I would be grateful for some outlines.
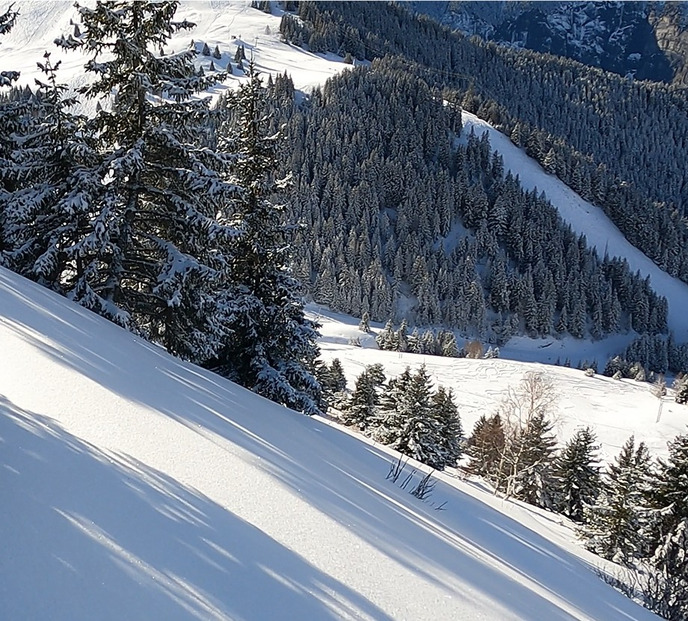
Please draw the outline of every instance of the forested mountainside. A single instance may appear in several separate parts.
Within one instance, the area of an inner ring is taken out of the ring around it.
[[[368,60],[389,54],[403,57],[406,71],[417,73],[432,86],[456,89],[462,107],[493,123],[581,195],[603,208],[627,238],[667,272],[688,282],[688,230],[684,220],[688,203],[688,190],[683,167],[688,158],[688,93],[675,87],[629,80],[570,60],[523,50],[515,50],[463,36],[424,16],[417,17],[399,5],[380,3],[353,3],[300,2],[297,17],[285,15],[281,31],[291,41],[315,51],[331,50]]]
[[[684,40],[688,32],[688,14],[680,2],[625,2],[616,1],[594,2],[569,1],[547,2],[409,2],[416,12],[427,14],[441,22],[468,35],[478,35],[484,39],[506,45],[559,55],[621,75],[643,80],[684,83],[687,53]]]
[[[517,178],[505,173],[500,156],[492,154],[487,138],[461,134],[460,106],[444,102],[439,91],[408,71],[404,63],[395,59],[374,61],[372,67],[356,68],[328,81],[323,90],[315,92],[308,107],[294,108],[286,80],[280,78],[272,88],[282,101],[278,108],[287,112],[285,167],[295,175],[295,186],[290,201],[296,218],[305,224],[295,270],[307,284],[316,301],[357,317],[367,313],[375,320],[404,319],[418,325],[441,324],[502,343],[515,333],[537,336],[555,333],[598,337],[628,329],[655,334],[666,330],[667,301],[653,293],[647,281],[630,273],[624,260],[599,256],[564,223],[544,196],[522,190]]]

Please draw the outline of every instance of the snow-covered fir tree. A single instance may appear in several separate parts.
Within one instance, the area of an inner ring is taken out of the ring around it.
[[[441,457],[442,467],[455,466],[457,462],[463,453],[464,444],[463,429],[458,408],[455,401],[453,391],[439,385],[432,397],[432,415],[437,421],[440,432],[438,446],[438,451]]]
[[[11,192],[17,187],[17,171],[12,158],[12,154],[17,148],[17,132],[21,130],[27,119],[27,102],[17,101],[15,97],[10,97],[10,89],[19,77],[19,71],[0,66],[0,125],[3,129],[0,133],[0,265],[3,261],[2,252],[8,248],[6,215],[7,211],[4,206]],[[0,37],[10,32],[16,21],[18,13],[11,5],[4,13],[0,14]],[[0,50],[2,44],[0,38]]]
[[[368,365],[355,381],[355,387],[350,399],[345,408],[342,419],[346,424],[355,425],[361,430],[366,430],[377,414],[381,399],[382,387],[386,379],[382,364]]]
[[[98,203],[103,185],[99,154],[95,147],[95,142],[85,129],[86,119],[70,112],[77,100],[65,97],[66,86],[59,83],[57,76],[60,63],[53,64],[47,51],[38,66],[44,75],[43,80],[36,80],[37,90],[31,101],[30,122],[15,133],[19,143],[10,155],[16,172],[14,189],[8,196],[5,206],[7,245],[4,262],[14,271],[62,294],[71,292],[81,274],[81,258],[78,244],[89,231],[94,213],[93,205]]]
[[[587,507],[584,513],[585,523],[580,532],[584,539],[586,547],[601,556],[619,563],[630,564],[636,559],[644,557],[649,553],[648,526],[651,516],[651,510],[648,505],[651,486],[651,462],[650,455],[644,443],[635,444],[635,440],[632,435],[624,445],[613,463],[609,464],[604,473],[599,495],[593,504]]]
[[[553,476],[554,505],[557,511],[580,523],[584,520],[585,510],[595,502],[600,489],[600,480],[598,451],[599,447],[596,443],[596,437],[591,428],[586,427],[578,430],[561,451],[554,463]]]
[[[232,245],[233,257],[229,267],[232,287],[232,312],[222,350],[212,366],[225,376],[276,402],[309,414],[317,413],[320,388],[313,374],[315,362],[318,355],[316,324],[305,317],[301,285],[291,272],[291,244],[295,227],[286,221],[284,205],[274,201],[272,196],[285,190],[287,180],[276,178],[276,152],[278,135],[267,135],[269,119],[266,115],[266,92],[252,63],[249,67],[249,78],[233,100],[234,114],[221,130],[227,135],[220,142],[227,143],[237,156],[232,169],[240,189],[232,204],[232,216],[240,226],[241,234]]]
[[[676,437],[668,443],[669,455],[667,459],[659,459],[651,501],[652,505],[658,512],[653,541],[658,543],[677,527],[680,521],[688,518],[688,433]]]
[[[553,433],[553,422],[546,417],[545,412],[536,412],[527,421],[524,429],[518,431],[515,437],[508,439],[511,445],[508,452],[512,457],[512,473],[507,485],[509,492],[519,499],[534,505],[548,508],[552,508],[552,494],[553,490],[552,469],[555,455],[556,439]]]
[[[663,537],[650,562],[654,570],[648,578],[648,587],[646,587],[646,596],[650,596],[651,609],[670,621],[684,621],[688,616],[688,518],[684,517],[677,522],[671,531]]]
[[[92,201],[88,231],[74,244],[78,260],[69,298],[165,346],[172,353],[200,363],[216,354],[223,339],[230,310],[226,292],[229,244],[240,232],[229,221],[227,207],[236,192],[236,184],[227,180],[225,172],[229,158],[208,148],[205,132],[210,114],[207,99],[193,97],[214,83],[219,76],[201,77],[194,68],[195,51],[189,50],[163,56],[155,55],[177,31],[193,27],[189,22],[174,22],[178,2],[127,2],[111,0],[96,2],[94,8],[79,6],[80,37],[67,36],[56,42],[64,48],[79,49],[90,58],[85,67],[92,79],[79,92],[103,104],[86,129],[95,137],[99,160],[96,168],[102,184]]]

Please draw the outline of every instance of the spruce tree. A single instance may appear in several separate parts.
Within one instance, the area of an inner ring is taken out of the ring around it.
[[[667,460],[658,459],[658,467],[652,497],[652,505],[658,512],[654,541],[658,542],[674,529],[681,520],[688,518],[688,434],[676,436],[676,438],[668,443],[669,455]]]
[[[495,485],[500,478],[500,468],[505,447],[505,434],[502,419],[498,413],[488,418],[484,414],[477,420],[466,446],[466,453],[469,458],[467,470],[472,473],[482,477]]]
[[[70,36],[56,41],[62,48],[79,49],[90,58],[85,67],[93,79],[79,91],[88,98],[106,102],[86,128],[95,137],[99,160],[96,170],[102,184],[91,206],[93,213],[88,231],[74,247],[79,259],[69,298],[163,345],[172,353],[200,363],[216,354],[226,331],[226,318],[230,313],[226,277],[231,242],[239,230],[228,220],[227,206],[236,191],[236,183],[226,179],[225,170],[230,157],[208,148],[206,136],[210,113],[207,100],[194,97],[223,76],[199,77],[193,65],[195,51],[189,50],[160,57],[152,52],[164,47],[175,32],[193,27],[189,22],[173,22],[178,2],[128,2],[116,0],[97,1],[94,8],[77,6],[82,23],[79,41]]]
[[[227,123],[228,142],[237,158],[233,166],[236,181],[241,189],[232,204],[233,216],[240,224],[241,234],[233,244],[233,259],[230,265],[233,310],[223,348],[215,366],[225,376],[274,401],[308,414],[317,413],[320,388],[312,373],[319,351],[317,345],[317,325],[305,317],[301,286],[291,273],[291,244],[295,227],[286,221],[284,206],[273,201],[273,196],[286,190],[287,180],[276,178],[277,136],[268,134],[266,91],[252,63],[249,69],[249,81],[241,87],[236,99],[237,117]]]
[[[512,444],[507,453],[516,456],[514,460],[514,469],[509,486],[513,491],[515,497],[530,504],[548,508],[552,507],[552,469],[556,443],[556,439],[553,433],[553,423],[545,417],[545,412],[537,412],[527,420],[525,428],[517,433],[516,437],[509,439]]]
[[[592,505],[597,497],[600,487],[600,478],[597,452],[599,448],[597,444],[595,434],[589,426],[577,431],[569,441],[556,459],[553,471],[555,501],[555,509],[577,522],[583,522],[586,507]]]
[[[652,598],[651,609],[669,621],[684,621],[688,616],[688,518],[684,517],[663,537],[651,560],[654,571],[649,577],[646,592]]]
[[[363,314],[358,326],[359,330],[366,333],[370,333],[370,317],[367,311],[363,313]]]
[[[432,410],[432,415],[437,422],[439,434],[438,451],[441,458],[441,468],[448,466],[454,467],[461,456],[463,451],[463,430],[457,406],[454,399],[452,388],[447,389],[443,386],[439,386],[431,398]]]
[[[2,130],[0,134],[0,264],[4,263],[2,253],[10,246],[7,236],[7,211],[4,206],[9,197],[9,193],[16,189],[18,173],[12,157],[13,152],[17,149],[17,134],[28,120],[28,106],[26,102],[16,100],[5,97],[5,89],[11,88],[21,74],[17,71],[0,67],[0,126]],[[0,14],[0,36],[10,32],[15,23],[18,13],[11,5],[4,13]]]
[[[382,365],[378,363],[366,367],[356,380],[355,388],[341,418],[345,424],[357,426],[360,430],[365,431],[376,417],[380,404],[382,387],[386,379],[384,373]]]
[[[102,186],[98,163],[100,158],[94,147],[94,142],[84,130],[86,119],[71,113],[69,109],[76,103],[76,99],[65,97],[66,86],[58,83],[57,72],[60,63],[53,64],[47,51],[38,66],[45,76],[45,81],[36,79],[37,91],[31,107],[32,124],[16,132],[19,142],[11,156],[19,181],[8,195],[5,207],[7,244],[6,263],[11,269],[60,293],[71,292],[80,267],[78,243],[88,231],[90,221],[94,216],[92,205],[97,203]]]
[[[393,388],[397,395],[394,400],[394,408],[388,399],[376,420],[374,438],[415,459],[439,469],[443,468],[445,464],[442,454],[442,440],[439,422],[433,414],[432,393],[432,383],[426,368],[423,364],[414,375],[408,369],[405,377]]]
[[[625,444],[613,463],[609,464],[603,478],[599,497],[594,503],[585,509],[585,524],[581,529],[581,534],[586,543],[586,547],[601,556],[618,563],[631,564],[634,559],[643,558],[648,552],[647,527],[651,512],[648,506],[651,470],[649,451],[642,441],[636,448],[634,438],[632,435]]]

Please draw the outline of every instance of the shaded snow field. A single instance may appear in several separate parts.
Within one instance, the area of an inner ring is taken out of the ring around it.
[[[0,269],[0,543],[0,619],[87,621],[94,619],[244,619],[248,620],[347,619],[434,621],[438,619],[639,621],[657,618],[602,582],[592,570],[604,562],[582,550],[564,518],[496,498],[477,485],[441,473],[432,497],[423,503],[385,478],[395,456],[318,418],[307,418],[267,401],[211,373],[179,361],[112,324],[15,275]],[[503,361],[472,361],[431,371],[467,377],[460,393],[493,391],[522,364]],[[359,364],[372,359],[388,362],[383,352],[363,349]],[[620,385],[615,394],[620,398],[637,387]],[[484,401],[486,394],[471,394],[474,406]]]

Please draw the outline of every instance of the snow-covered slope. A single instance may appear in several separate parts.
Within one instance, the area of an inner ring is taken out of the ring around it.
[[[688,407],[675,403],[672,393],[660,400],[652,394],[652,384],[630,380],[617,380],[599,375],[588,377],[579,369],[547,364],[504,359],[459,359],[377,350],[373,336],[381,327],[373,327],[373,334],[367,335],[359,331],[356,320],[312,306],[311,315],[321,323],[321,347],[323,360],[329,361],[337,357],[342,362],[350,390],[354,387],[356,378],[368,364],[381,363],[388,378],[400,375],[408,365],[414,370],[424,363],[435,383],[453,388],[465,431],[469,434],[480,415],[494,413],[510,389],[516,389],[527,373],[538,373],[551,382],[554,388],[555,404],[553,415],[557,437],[562,446],[580,427],[590,426],[595,430],[601,447],[600,456],[604,462],[612,461],[630,435],[635,435],[636,441],[644,441],[654,456],[667,456],[667,441],[688,431]],[[520,350],[513,355],[529,354],[536,359],[545,360],[548,351],[558,352],[559,342],[550,340],[550,346],[543,349]],[[353,339],[358,339],[362,347],[348,345]]]
[[[280,408],[210,373],[184,363],[42,288],[0,269],[0,517],[0,619],[345,619],[549,619],[639,620],[656,618],[597,579],[591,568],[599,561],[572,544],[573,534],[553,516],[496,499],[472,485],[442,477],[428,503],[420,501],[385,478],[391,458],[387,453],[323,422]]]
[[[510,139],[476,116],[464,111],[463,120],[466,132],[474,131],[478,137],[487,131],[492,148],[502,154],[505,168],[518,175],[523,187],[530,190],[536,187],[539,191],[543,191],[562,217],[577,233],[585,234],[589,245],[597,248],[600,257],[607,253],[611,257],[617,256],[626,258],[632,271],[639,271],[644,277],[650,276],[652,288],[659,294],[666,297],[669,303],[668,323],[679,341],[688,340],[688,314],[685,310],[688,306],[688,284],[668,275],[639,250],[629,243],[620,231],[599,208],[584,200],[555,176],[546,173],[536,161],[526,155],[524,151],[512,143]]]
[[[309,91],[348,66],[338,57],[312,54],[280,40],[279,27],[281,12],[276,7],[272,16],[251,7],[251,0],[187,0],[181,3],[176,17],[180,20],[186,19],[196,24],[194,30],[184,30],[173,36],[166,51],[177,51],[188,48],[193,40],[198,52],[206,42],[212,51],[217,44],[222,55],[221,59],[199,55],[197,62],[208,70],[211,60],[218,70],[226,68],[228,60],[234,66],[234,56],[238,45],[244,45],[247,59],[253,58],[259,73],[276,75],[286,72],[291,76],[298,90]],[[69,21],[79,22],[78,13],[71,0],[22,0],[16,1],[0,0],[0,15],[11,5],[20,13],[15,26],[10,33],[0,38],[0,64],[4,70],[21,70],[19,85],[32,85],[41,74],[36,65],[46,50],[51,52],[53,61],[61,60],[60,78],[74,88],[83,83],[83,68],[87,58],[77,52],[64,53],[53,44],[54,39],[73,33],[74,27]],[[235,69],[223,87],[218,87],[218,92],[244,79],[243,73]],[[87,0],[80,3],[87,6],[94,2]]]

